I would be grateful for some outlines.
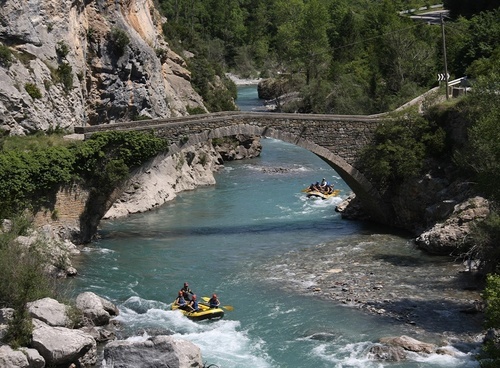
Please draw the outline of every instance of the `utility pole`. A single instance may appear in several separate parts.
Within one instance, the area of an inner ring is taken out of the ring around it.
[[[446,45],[445,36],[445,32],[443,15],[444,14],[440,13],[441,26],[442,36],[443,53],[444,61],[444,71],[445,81],[446,95],[446,99],[449,100],[449,90],[448,86],[449,80],[448,76],[447,63]]]

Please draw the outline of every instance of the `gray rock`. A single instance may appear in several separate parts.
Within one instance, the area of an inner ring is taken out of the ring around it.
[[[30,368],[30,364],[27,357],[22,351],[18,350],[13,350],[9,345],[0,346],[0,367],[11,368]]]
[[[389,337],[380,339],[380,343],[390,346],[400,347],[407,351],[419,353],[424,353],[429,354],[435,352],[436,346],[432,344],[426,343],[404,335],[399,337]]]
[[[68,307],[54,299],[48,298],[44,298],[27,304],[28,310],[31,316],[46,323],[51,326],[56,326],[63,327],[67,326],[69,320],[67,315]]]
[[[32,347],[36,349],[43,357],[48,365],[58,365],[76,363],[85,357],[86,361],[95,363],[97,359],[96,352],[96,341],[89,335],[79,330],[74,330],[63,327],[52,327],[38,320],[33,319],[34,327],[32,341]]]
[[[489,206],[489,202],[485,199],[481,197],[474,197],[468,199],[461,203],[455,205],[452,215],[446,220],[433,226],[432,228],[422,233],[415,241],[418,247],[434,254],[446,255],[450,254],[458,248],[462,246],[466,246],[468,239],[467,235],[470,233],[472,225],[477,221],[484,220],[490,212]]]
[[[103,367],[124,368],[148,368],[152,367],[159,368],[190,368],[203,367],[201,352],[199,348],[191,342],[183,340],[177,340],[169,336],[155,336],[143,341],[134,341],[120,340],[111,342],[107,344],[104,350],[104,362]]]
[[[19,349],[25,355],[28,360],[30,368],[41,368],[45,367],[45,360],[36,349],[26,348],[27,347],[23,347]]]
[[[98,326],[102,326],[108,324],[112,316],[116,316],[119,312],[116,306],[112,303],[105,299],[100,297],[94,293],[90,292],[85,292],[78,295],[76,299],[76,307],[82,311],[84,315],[93,325]]]

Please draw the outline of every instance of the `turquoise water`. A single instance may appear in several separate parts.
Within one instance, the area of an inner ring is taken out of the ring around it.
[[[355,237],[369,236],[381,230],[361,223],[342,220],[334,210],[340,198],[325,200],[309,200],[299,191],[310,183],[325,177],[347,196],[349,189],[331,168],[310,152],[277,140],[263,139],[263,149],[261,158],[230,163],[216,176],[217,182],[215,186],[182,193],[173,201],[156,210],[122,219],[102,222],[100,240],[85,249],[79,268],[81,276],[74,281],[75,292],[92,291],[115,302],[119,307],[124,336],[134,336],[139,339],[154,333],[171,332],[177,337],[189,340],[201,347],[204,362],[223,368],[256,367],[475,367],[468,354],[457,352],[457,357],[432,355],[426,358],[418,357],[403,363],[381,363],[369,359],[367,350],[379,337],[405,334],[401,327],[381,317],[370,316],[353,309],[304,295],[300,291],[308,286],[308,279],[296,279],[297,290],[281,287],[289,281],[283,275],[283,267],[288,268],[289,278],[293,278],[293,265],[290,261],[290,254],[306,253],[317,247],[333,241],[346,245]],[[200,297],[217,292],[223,305],[235,307],[220,321],[191,322],[177,312],[170,311],[169,306],[185,280]],[[407,239],[389,234],[391,241],[405,246]]]

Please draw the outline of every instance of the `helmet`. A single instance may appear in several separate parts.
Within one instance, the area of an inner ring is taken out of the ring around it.
[[[196,295],[193,295],[192,298],[194,300],[196,300]]]
[[[217,298],[217,295],[215,294],[212,295],[213,298]]]

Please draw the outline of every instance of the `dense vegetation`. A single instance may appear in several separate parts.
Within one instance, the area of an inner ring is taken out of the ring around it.
[[[194,83],[204,97],[212,75],[222,76],[224,71],[231,71],[242,76],[274,77],[286,82],[279,93],[298,92],[300,97],[284,107],[285,111],[350,114],[355,113],[372,113],[392,110],[437,83],[436,75],[444,71],[441,31],[439,26],[414,21],[398,12],[439,3],[432,1],[308,0],[196,0],[189,1],[159,0],[161,8],[168,20],[164,27],[166,36],[172,47],[193,52],[195,56],[188,60]],[[468,17],[446,22],[449,68],[452,78],[467,75],[475,78],[488,68],[489,61],[500,43],[500,25],[497,12],[479,13],[494,8],[495,1],[450,1],[448,5],[456,17],[463,13]],[[478,65],[470,66],[474,60]]]

